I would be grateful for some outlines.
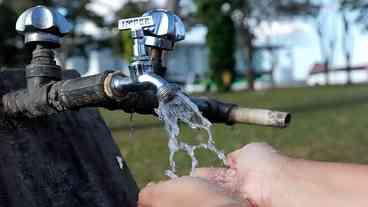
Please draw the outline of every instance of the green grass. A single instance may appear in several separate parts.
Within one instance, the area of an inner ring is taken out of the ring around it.
[[[219,123],[213,127],[213,133],[218,147],[226,152],[230,152],[250,142],[268,142],[284,153],[296,157],[318,160],[363,163],[368,163],[368,86],[364,85],[345,87],[338,86],[305,88],[278,89],[261,92],[241,92],[221,94],[205,94],[211,97],[249,107],[260,107],[288,111],[292,112],[293,118],[290,126],[286,129],[278,129],[245,125],[227,126]],[[153,116],[134,115],[131,123],[130,115],[120,112],[102,110],[102,114],[112,130],[113,134],[139,185],[142,186],[148,182],[166,179],[163,172],[168,166],[168,159],[167,138],[160,122]],[[201,140],[206,141],[205,133],[184,128],[181,135],[186,141],[194,143]],[[219,166],[218,162],[211,153],[200,151],[198,154],[201,166]],[[189,159],[181,153],[176,158],[181,175],[187,173],[190,166]]]

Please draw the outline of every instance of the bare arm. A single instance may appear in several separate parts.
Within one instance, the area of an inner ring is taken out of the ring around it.
[[[205,179],[190,177],[188,176],[174,179],[147,186],[140,192],[138,206],[141,207],[198,207],[196,206],[205,207],[248,207],[247,203],[241,201],[238,198],[231,195],[223,188],[207,181]]]
[[[286,207],[291,206],[308,206],[320,207],[324,206],[347,207],[362,207],[368,205],[368,166],[351,164],[335,163],[312,161],[297,159],[290,159],[286,163],[278,183],[275,187],[274,192],[280,192],[272,195],[273,206],[282,206]]]
[[[262,143],[247,144],[247,146],[228,155],[228,160],[230,165],[230,169],[209,168],[197,169],[197,175],[214,181],[231,191],[235,192],[240,198],[248,200],[256,206],[261,207],[323,207],[327,206],[342,207],[363,207],[368,206],[368,166],[351,164],[335,163],[312,161],[299,159],[289,158],[280,154],[269,145]]]
[[[245,207],[249,206],[264,207],[323,207],[327,206],[342,207],[368,207],[368,166],[351,164],[321,162],[290,158],[280,154],[269,145],[262,143],[254,143],[246,146],[228,155],[229,168],[202,168],[197,170],[195,175],[202,178],[184,177],[164,182],[147,187],[140,192],[139,207],[167,207],[171,206],[182,207],[192,207],[196,206],[209,207]]]

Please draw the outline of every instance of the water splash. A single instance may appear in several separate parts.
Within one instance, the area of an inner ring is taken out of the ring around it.
[[[164,122],[165,128],[168,134],[169,138],[168,145],[170,153],[169,156],[170,168],[164,173],[171,178],[177,177],[176,172],[176,165],[174,157],[176,152],[182,150],[190,157],[192,162],[191,167],[191,175],[195,169],[198,165],[198,161],[195,155],[195,151],[198,149],[205,149],[214,152],[221,161],[226,165],[226,160],[224,152],[217,149],[211,132],[211,122],[206,119],[201,113],[196,105],[185,95],[180,91],[178,91],[175,97],[171,101],[167,102],[160,102],[158,108],[154,110],[158,115],[160,119]],[[178,138],[180,131],[178,123],[179,121],[183,122],[187,124],[193,129],[204,129],[208,135],[208,139],[207,143],[201,143],[197,145],[191,145],[179,140]]]

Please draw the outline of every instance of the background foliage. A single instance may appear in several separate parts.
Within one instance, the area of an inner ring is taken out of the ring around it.
[[[235,72],[234,68],[235,64],[234,56],[235,48],[235,31],[234,24],[232,20],[230,11],[224,11],[218,10],[228,1],[222,0],[197,0],[198,12],[197,14],[202,21],[208,28],[207,41],[207,45],[209,49],[209,66],[212,70],[211,73],[211,77],[214,81],[220,91],[230,90],[230,85],[235,77]],[[224,80],[225,76],[229,76],[230,81]]]

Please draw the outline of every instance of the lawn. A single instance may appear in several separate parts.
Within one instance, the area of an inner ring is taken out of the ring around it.
[[[362,85],[345,87],[339,86],[281,89],[258,92],[240,92],[221,94],[205,94],[223,101],[236,103],[242,106],[267,108],[292,112],[293,118],[290,126],[285,129],[278,129],[246,125],[240,125],[228,126],[221,124],[214,125],[213,132],[217,146],[226,152],[230,152],[250,142],[266,142],[271,144],[283,153],[296,157],[318,160],[363,163],[368,163],[368,137],[367,133],[368,123],[368,85]],[[123,112],[101,110],[103,116],[112,130],[115,139],[127,161],[139,185],[142,186],[148,182],[166,179],[164,172],[168,167],[168,154],[166,134],[159,120],[152,116],[130,115]],[[200,141],[206,141],[206,133],[183,128],[181,137],[188,142],[193,143]],[[219,166],[220,164],[213,154],[199,150],[198,155],[201,166]],[[176,158],[180,174],[187,174],[190,167],[189,159],[182,154],[178,154]]]

